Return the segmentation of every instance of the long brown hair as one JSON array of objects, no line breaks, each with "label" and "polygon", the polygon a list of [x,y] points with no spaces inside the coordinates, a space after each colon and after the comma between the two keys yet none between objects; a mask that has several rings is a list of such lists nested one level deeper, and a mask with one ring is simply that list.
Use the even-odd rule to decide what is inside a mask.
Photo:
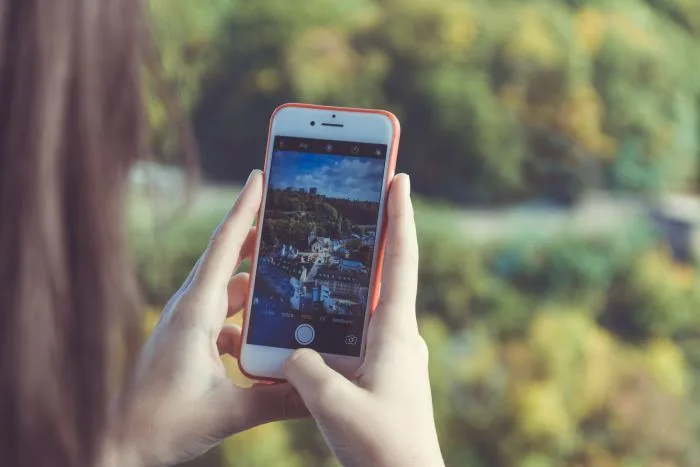
[{"label": "long brown hair", "polygon": [[94,465],[106,426],[110,368],[126,329],[134,332],[137,307],[135,289],[125,249],[123,218],[123,194],[128,168],[144,149],[140,62],[144,24],[140,0],[0,0],[0,465],[24,467]]}]

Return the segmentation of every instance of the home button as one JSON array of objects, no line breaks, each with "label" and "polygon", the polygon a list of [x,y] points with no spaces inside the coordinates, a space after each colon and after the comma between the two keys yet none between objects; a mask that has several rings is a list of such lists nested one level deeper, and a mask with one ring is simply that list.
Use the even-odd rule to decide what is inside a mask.
[{"label": "home button", "polygon": [[295,339],[299,344],[304,345],[308,345],[314,340],[315,336],[315,330],[311,325],[307,324],[300,324],[296,329],[294,335]]}]

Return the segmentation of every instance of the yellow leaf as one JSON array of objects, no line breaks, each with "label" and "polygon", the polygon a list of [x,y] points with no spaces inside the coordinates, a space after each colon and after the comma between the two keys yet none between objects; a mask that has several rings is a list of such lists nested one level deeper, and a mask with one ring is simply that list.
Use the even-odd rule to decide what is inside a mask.
[{"label": "yellow leaf", "polygon": [[527,59],[536,60],[543,63],[557,63],[562,57],[560,48],[550,35],[542,17],[537,10],[529,8],[522,8],[522,13],[519,18],[516,28],[507,45],[505,51],[508,56],[515,60],[522,59]]},{"label": "yellow leaf", "polygon": [[519,427],[523,434],[531,438],[545,437],[564,442],[573,435],[574,425],[566,410],[559,390],[552,382],[546,381],[544,382],[532,382],[521,385],[516,393],[517,415]]},{"label": "yellow leaf", "polygon": [[676,396],[681,397],[686,394],[688,382],[686,372],[686,365],[684,356],[680,348],[673,342],[667,339],[658,339],[651,342],[646,350],[644,357],[650,372],[660,386],[670,394]]},{"label": "yellow leaf", "polygon": [[595,55],[600,48],[605,34],[606,24],[606,20],[605,16],[601,11],[591,8],[584,8],[579,11],[576,18],[576,24],[577,36],[585,52],[590,56]]}]

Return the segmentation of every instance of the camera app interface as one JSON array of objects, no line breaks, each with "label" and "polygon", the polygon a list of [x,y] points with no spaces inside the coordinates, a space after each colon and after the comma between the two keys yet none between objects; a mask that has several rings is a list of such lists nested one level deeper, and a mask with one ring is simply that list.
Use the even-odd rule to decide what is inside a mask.
[{"label": "camera app interface", "polygon": [[274,142],[262,227],[262,237],[254,287],[247,343],[257,345],[285,348],[309,347],[325,353],[359,357],[363,336],[363,326],[368,304],[372,263],[378,236],[377,228],[387,146],[381,145],[307,139],[277,136]]}]

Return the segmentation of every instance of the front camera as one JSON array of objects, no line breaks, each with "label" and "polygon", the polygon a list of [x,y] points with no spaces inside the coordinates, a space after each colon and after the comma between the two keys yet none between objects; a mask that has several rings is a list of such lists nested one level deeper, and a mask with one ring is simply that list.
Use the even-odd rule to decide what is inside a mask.
[{"label": "front camera", "polygon": [[311,121],[310,124],[311,126],[315,126],[315,121]]},{"label": "front camera", "polygon": [[334,115],[333,113],[332,118],[334,118],[335,120],[336,116],[335,113]]}]

